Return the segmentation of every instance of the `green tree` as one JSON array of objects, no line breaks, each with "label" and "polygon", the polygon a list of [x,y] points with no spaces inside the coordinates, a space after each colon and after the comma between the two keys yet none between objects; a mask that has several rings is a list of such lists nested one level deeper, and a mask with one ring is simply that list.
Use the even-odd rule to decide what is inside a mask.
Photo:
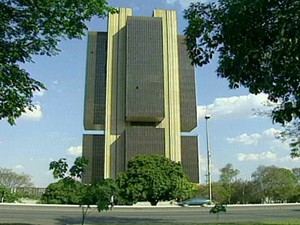
[{"label": "green tree", "polygon": [[92,183],[92,184],[87,186],[87,190],[86,191],[88,194],[83,197],[83,202],[88,205],[92,205],[93,204],[97,205],[98,209],[99,212],[104,210],[108,210],[111,205],[111,196],[118,196],[119,189],[115,180],[111,179],[103,179],[105,180],[100,180]]},{"label": "green tree", "polygon": [[94,16],[104,17],[109,12],[115,12],[115,9],[108,7],[107,1],[103,0],[26,0],[2,0],[0,3],[1,12],[0,17],[0,120],[7,117],[9,124],[14,124],[16,119],[27,109],[32,110],[34,107],[32,100],[34,92],[46,88],[42,83],[30,77],[30,74],[21,67],[25,62],[33,62],[33,55],[44,55],[51,56],[59,53],[58,44],[62,39],[68,39],[79,38],[84,35],[87,28],[85,22],[89,20]]},{"label": "green tree", "polygon": [[294,157],[300,157],[300,120],[299,118],[294,120],[293,121],[285,126],[285,130],[280,134],[279,138],[284,141],[288,141],[290,142],[291,152],[291,156]]},{"label": "green tree", "polygon": [[234,178],[236,178],[239,173],[239,171],[238,169],[234,169],[232,164],[229,163],[224,166],[226,167],[221,168],[220,171],[221,172],[220,177],[220,181],[223,185],[224,188],[227,193],[226,192],[227,198],[227,202],[225,202],[231,204],[231,198],[235,191],[234,187],[233,189],[232,186],[233,181],[234,183]]},{"label": "green tree", "polygon": [[179,200],[185,199],[191,196],[193,192],[193,186],[183,171],[180,163],[177,163],[161,155],[150,155],[148,156],[137,156],[128,162],[128,167],[126,172],[120,173],[117,180],[120,190],[120,195],[124,198],[132,202],[143,201],[149,201],[152,205],[156,205],[160,201],[165,201],[174,199]]},{"label": "green tree", "polygon": [[114,180],[108,179],[95,182],[89,185],[83,184],[78,181],[83,176],[84,170],[88,164],[88,160],[84,157],[77,157],[74,162],[72,167],[69,166],[65,158],[62,158],[57,161],[52,161],[50,164],[49,169],[53,171],[53,176],[57,179],[62,179],[57,182],[48,186],[45,193],[42,197],[41,201],[45,203],[72,204],[78,204],[82,206],[82,224],[84,224],[86,216],[87,216],[91,205],[96,204],[99,212],[103,211],[108,209],[111,203],[109,198],[113,195],[117,195],[118,191],[117,185]]},{"label": "green tree", "polygon": [[10,203],[15,202],[18,198],[15,193],[13,193],[10,189],[6,187],[0,186],[0,202],[3,203],[5,202]]},{"label": "green tree", "polygon": [[257,183],[258,182],[252,181],[246,181],[244,189],[244,199],[245,203],[256,204],[262,203],[263,199],[265,198],[264,193],[259,190],[262,190],[258,188]]},{"label": "green tree", "polygon": [[58,182],[50,184],[46,189],[45,193],[40,200],[44,203],[68,204],[81,204],[86,191],[86,187],[79,181],[83,174],[85,168],[88,164],[88,160],[84,157],[77,157],[74,162],[72,167],[69,166],[65,158],[62,158],[56,161],[50,162],[49,168],[53,173],[53,177],[56,179],[60,179]]},{"label": "green tree", "polygon": [[77,157],[74,162],[74,164],[70,169],[66,159],[67,158],[62,158],[57,161],[52,161],[49,166],[49,170],[53,170],[53,175],[55,179],[61,178],[59,179],[65,178],[74,179],[78,179],[82,178],[82,177],[84,170],[88,164],[88,159],[84,157]]},{"label": "green tree", "polygon": [[258,193],[261,193],[262,197],[262,201],[267,201],[284,202],[289,200],[293,196],[297,186],[298,179],[293,172],[289,170],[284,168],[280,168],[273,166],[259,166],[255,172],[252,175],[253,182]]},{"label": "green tree", "polygon": [[226,167],[221,168],[220,171],[221,172],[220,177],[220,182],[227,184],[233,183],[235,178],[236,178],[240,171],[238,169],[234,169],[232,164],[229,163],[224,166]]},{"label": "green tree", "polygon": [[84,196],[85,191],[85,187],[81,182],[77,181],[71,182],[67,177],[56,182],[51,184],[46,188],[45,192],[42,196],[41,199],[41,203],[46,204],[72,204],[79,205],[82,203],[82,199]]},{"label": "green tree", "polygon": [[213,201],[218,203],[225,204],[226,204],[229,196],[228,197],[228,193],[224,186],[221,182],[213,182],[212,185],[212,195]]},{"label": "green tree", "polygon": [[300,168],[299,167],[297,168],[293,168],[292,171],[294,173],[298,180],[299,185],[300,183]]},{"label": "green tree", "polygon": [[[300,114],[300,43],[299,39],[300,35],[300,0],[219,0],[213,3],[192,3],[188,9],[184,11],[184,17],[188,20],[188,25],[185,31],[187,46],[193,64],[201,66],[208,64],[216,51],[218,53],[219,63],[217,70],[217,76],[228,79],[230,88],[238,88],[242,86],[249,88],[250,93],[256,94],[261,93],[267,94],[270,101],[278,104],[272,111],[272,117],[273,121],[286,125],[290,122],[294,123],[299,134],[300,126],[299,122]],[[291,142],[292,152],[293,156],[299,156],[300,140],[300,136],[293,136],[297,139]]]},{"label": "green tree", "polygon": [[19,174],[10,169],[0,168],[0,187],[5,187],[11,190],[14,190],[20,187],[29,187],[33,186],[30,175],[24,174],[25,173]]}]

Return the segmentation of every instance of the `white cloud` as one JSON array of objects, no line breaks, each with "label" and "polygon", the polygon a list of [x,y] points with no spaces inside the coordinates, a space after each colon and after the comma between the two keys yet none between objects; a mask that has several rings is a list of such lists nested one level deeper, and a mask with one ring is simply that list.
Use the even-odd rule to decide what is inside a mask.
[{"label": "white cloud", "polygon": [[40,97],[44,95],[46,91],[45,89],[40,89],[42,90],[36,91],[34,92],[34,96],[39,96]]},{"label": "white cloud", "polygon": [[22,165],[17,165],[16,164],[15,169],[20,170],[24,169],[24,166]]},{"label": "white cloud", "polygon": [[[166,0],[167,5],[168,4],[171,4],[178,3],[184,8],[188,7],[190,4],[190,3],[195,2],[199,2],[199,0]],[[207,2],[206,0],[202,0],[202,2]]]},{"label": "white cloud", "polygon": [[166,3],[169,4],[173,4],[179,0],[166,0]]},{"label": "white cloud", "polygon": [[216,98],[213,104],[205,106],[198,106],[197,111],[198,109],[198,119],[203,119],[206,114],[211,114],[214,119],[219,119],[223,118],[228,119],[250,119],[256,117],[254,110],[258,110],[265,111],[271,108],[265,105],[268,103],[267,95],[263,94],[254,95],[250,94],[248,95],[240,96],[236,96],[225,98]]},{"label": "white cloud", "polygon": [[37,121],[41,119],[43,117],[43,113],[42,108],[39,104],[36,104],[34,109],[32,109],[32,111],[28,109],[25,110],[25,113],[22,114],[21,119],[28,120],[37,120]]},{"label": "white cloud", "polygon": [[244,145],[258,145],[260,141],[267,142],[272,142],[272,146],[277,145],[277,143],[281,143],[276,137],[281,131],[277,129],[273,128],[269,128],[271,129],[268,129],[259,134],[260,133],[247,134],[245,133],[240,135],[236,137],[231,137],[227,138],[227,142],[231,144],[238,143],[240,143]]},{"label": "white cloud", "polygon": [[277,158],[277,154],[273,152],[269,151],[265,152],[259,153],[250,153],[248,154],[240,153],[237,155],[238,161],[253,161],[270,160],[276,160]]},{"label": "white cloud", "polygon": [[60,93],[61,91],[62,93],[61,86],[61,82],[57,80],[53,80],[55,81],[52,81],[51,88],[56,91]]},{"label": "white cloud", "polygon": [[72,146],[67,150],[68,154],[68,155],[75,156],[81,156],[82,154],[82,146]]},{"label": "white cloud", "polygon": [[267,152],[257,153],[251,153],[247,154],[243,153],[238,153],[237,156],[238,161],[261,161],[265,160],[265,163],[269,162],[278,164],[282,164],[282,166],[286,166],[288,165],[293,167],[291,163],[298,163],[300,162],[300,158],[291,158],[291,156],[290,155],[280,156],[276,153],[272,151],[265,151]]},{"label": "white cloud", "polygon": [[247,145],[256,145],[258,144],[258,140],[261,139],[261,135],[256,133],[254,134],[249,135],[245,133],[241,135],[233,138],[227,138],[227,141],[232,144],[233,143],[241,143]]},{"label": "white cloud", "polygon": [[[286,156],[281,158],[278,160],[278,161],[285,164],[288,163],[294,163],[292,162],[296,163],[294,162],[299,163],[300,162],[300,158],[293,158],[289,155]],[[298,163],[297,166],[298,168]]]},{"label": "white cloud", "polygon": [[278,135],[283,131],[281,130],[273,128],[271,128],[269,129],[262,132],[264,133],[262,133],[265,138],[269,138],[269,139],[271,138],[278,137]]}]

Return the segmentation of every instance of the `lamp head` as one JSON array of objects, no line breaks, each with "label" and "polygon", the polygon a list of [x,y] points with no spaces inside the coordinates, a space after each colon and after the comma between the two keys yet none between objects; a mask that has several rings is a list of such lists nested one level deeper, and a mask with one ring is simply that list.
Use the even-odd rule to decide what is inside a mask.
[{"label": "lamp head", "polygon": [[212,115],[208,114],[206,115],[205,116],[206,121],[207,120],[211,118],[211,116]]}]

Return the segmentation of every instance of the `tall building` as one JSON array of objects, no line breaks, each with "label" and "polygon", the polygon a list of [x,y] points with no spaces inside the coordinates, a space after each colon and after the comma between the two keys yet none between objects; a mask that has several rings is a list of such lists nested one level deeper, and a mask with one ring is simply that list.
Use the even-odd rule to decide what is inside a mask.
[{"label": "tall building", "polygon": [[195,78],[194,69],[188,57],[183,35],[178,35],[177,26],[177,16],[176,11],[166,10],[154,10],[153,17],[132,16],[132,9],[126,8],[120,8],[119,13],[108,15],[108,32],[89,32],[88,37],[87,63],[85,97],[84,127],[88,134],[83,135],[83,155],[89,159],[89,164],[83,180],[88,183],[100,178],[116,178],[119,172],[126,170],[127,162],[137,155],[162,154],[174,161],[181,162],[185,171],[193,182],[199,182],[198,136],[185,136],[181,134],[190,132],[197,126],[196,109]]}]

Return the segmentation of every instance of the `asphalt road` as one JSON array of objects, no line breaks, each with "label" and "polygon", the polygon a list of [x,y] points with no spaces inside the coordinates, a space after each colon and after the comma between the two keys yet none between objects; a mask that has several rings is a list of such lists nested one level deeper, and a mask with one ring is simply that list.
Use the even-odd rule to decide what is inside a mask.
[{"label": "asphalt road", "polygon": [[[249,221],[253,222],[274,221],[283,221],[296,219],[300,220],[300,204],[298,205],[284,205],[262,206],[229,206],[226,213],[220,213],[218,221],[216,214],[209,214],[209,208],[205,207],[124,207],[115,207],[112,211],[108,211],[99,213],[95,208],[91,209],[89,214],[86,219],[86,224],[98,224],[108,223],[131,224],[166,224],[164,223],[181,224],[210,223],[223,222],[231,223]],[[0,223],[20,223],[34,225],[79,224],[81,223],[81,208],[77,207],[70,207],[27,205],[8,205],[0,204]]]}]

